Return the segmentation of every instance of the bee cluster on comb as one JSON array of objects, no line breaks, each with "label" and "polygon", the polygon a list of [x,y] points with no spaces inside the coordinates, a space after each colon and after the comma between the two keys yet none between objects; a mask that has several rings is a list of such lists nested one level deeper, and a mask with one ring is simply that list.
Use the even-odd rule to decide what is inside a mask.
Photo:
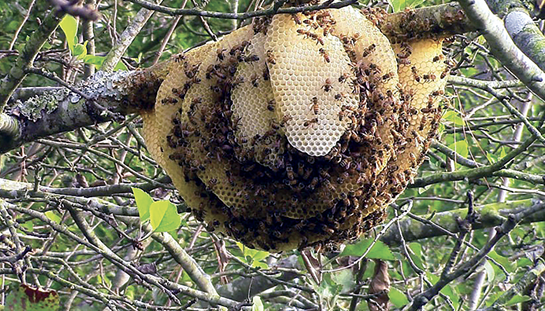
[{"label": "bee cluster on comb", "polygon": [[350,7],[258,18],[250,25],[237,30],[216,42],[210,43],[174,57],[170,64],[169,73],[159,89],[154,109],[141,111],[144,124],[143,134],[149,151],[170,177],[196,218],[206,223],[209,231],[223,232],[250,247],[273,251],[281,251],[309,246],[326,247],[356,238],[382,221],[387,207],[415,175],[432,138],[436,133],[441,114],[439,104],[443,96],[448,68],[442,53],[442,41],[437,39],[417,39],[407,42],[390,42],[375,25],[377,17]]}]

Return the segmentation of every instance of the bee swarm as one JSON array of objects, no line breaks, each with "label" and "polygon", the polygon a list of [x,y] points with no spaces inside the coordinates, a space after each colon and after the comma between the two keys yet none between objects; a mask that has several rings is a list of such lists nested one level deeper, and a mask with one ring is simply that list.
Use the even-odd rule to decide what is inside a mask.
[{"label": "bee swarm", "polygon": [[173,57],[167,77],[160,87],[154,109],[141,111],[144,123],[143,134],[150,152],[168,174],[197,219],[205,222],[209,231],[223,232],[250,247],[274,252],[310,246],[325,247],[356,238],[383,220],[386,208],[414,177],[439,123],[440,115],[439,103],[443,94],[448,68],[443,57],[441,40],[417,39],[409,42],[391,43],[365,14],[351,7],[341,9],[281,15],[256,19],[252,25],[240,29],[217,41]]}]

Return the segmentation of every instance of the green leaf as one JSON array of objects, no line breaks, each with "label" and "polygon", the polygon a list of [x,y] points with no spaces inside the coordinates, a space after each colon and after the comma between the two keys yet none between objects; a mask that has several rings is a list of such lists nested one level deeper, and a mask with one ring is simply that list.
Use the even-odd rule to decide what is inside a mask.
[{"label": "green leaf", "polygon": [[345,269],[334,273],[332,273],[331,278],[336,284],[341,285],[342,288],[344,292],[346,292],[350,291],[355,284],[354,280],[354,276],[353,272],[349,269]]},{"label": "green leaf", "polygon": [[78,59],[83,59],[87,54],[87,52],[86,45],[83,45],[78,43],[78,44],[75,45],[73,49],[73,55],[78,57]]},{"label": "green leaf", "polygon": [[262,311],[264,310],[264,306],[259,296],[254,296],[252,299],[252,311]]},{"label": "green leaf", "polygon": [[411,258],[417,267],[423,270],[425,270],[425,268],[422,259],[422,247],[421,243],[413,242],[408,245],[411,250],[414,254],[415,255],[411,255]]},{"label": "green leaf", "polygon": [[514,272],[515,268],[515,262],[513,262],[506,257],[500,255],[496,253],[496,251],[492,250],[494,251],[489,252],[488,256],[490,257],[502,265],[507,272]]},{"label": "green leaf", "polygon": [[103,63],[105,58],[102,56],[86,55],[83,59],[84,63],[94,65],[100,68],[101,67]]},{"label": "green leaf", "polygon": [[67,43],[71,52],[75,51],[74,50],[74,45],[75,45],[77,41],[76,37],[77,33],[78,23],[76,19],[72,16],[67,14],[59,24],[61,28],[65,35]]},{"label": "green leaf", "polygon": [[268,257],[269,253],[265,251],[262,251],[249,248],[237,241],[237,245],[242,252],[243,256],[243,258],[238,257],[243,260],[245,262],[249,264],[253,267],[259,267],[264,268],[262,267],[268,268],[267,264],[262,262],[262,260]]},{"label": "green leaf", "polygon": [[402,11],[406,8],[411,7],[409,8],[413,8],[417,7],[425,2],[425,0],[392,0],[391,3],[394,10],[394,12],[398,12]]},{"label": "green leaf", "polygon": [[395,287],[391,287],[388,293],[389,300],[393,303],[396,308],[401,308],[409,303],[409,301],[405,294],[396,288]]},{"label": "green leaf", "polygon": [[492,164],[498,161],[499,157],[498,156],[491,153],[488,153],[487,151],[486,156],[490,164]]},{"label": "green leaf", "polygon": [[57,223],[60,223],[61,221],[61,217],[57,215],[54,211],[49,211],[45,212],[46,217],[53,221]]},{"label": "green leaf", "polygon": [[484,267],[486,272],[488,282],[493,282],[495,278],[495,273],[494,268],[490,262],[489,261],[485,261]]},{"label": "green leaf", "polygon": [[[396,259],[395,258],[388,246],[381,241],[376,241],[376,242],[370,251],[367,253],[366,258],[388,260],[392,261]],[[373,241],[373,239],[368,238],[364,238],[355,244],[349,245],[345,247],[340,256],[354,256],[359,257],[365,253]]]},{"label": "green leaf", "polygon": [[53,311],[59,309],[59,296],[56,291],[46,291],[34,288],[27,285],[20,285],[19,287],[9,292],[9,293],[6,299],[5,310],[30,311]]},{"label": "green leaf", "polygon": [[463,119],[459,116],[459,114],[454,111],[448,111],[442,116],[443,120],[450,122],[457,126],[463,126],[465,123]]},{"label": "green leaf", "polygon": [[153,203],[154,202],[150,195],[138,188],[133,187],[132,190],[135,197],[136,204],[138,209],[141,222],[143,222],[150,218],[150,207]]},{"label": "green leaf", "polygon": [[119,61],[116,66],[115,65],[114,71],[120,70],[125,71],[129,70],[128,69],[125,64],[121,61]]},{"label": "green leaf", "polygon": [[[86,56],[82,58],[85,64],[92,64],[96,66],[100,69],[104,61],[105,57],[101,56],[90,55],[86,55]],[[120,60],[116,66],[115,66],[114,70],[120,70],[127,71],[128,69],[126,65],[121,61]]]},{"label": "green leaf", "polygon": [[461,140],[449,145],[449,148],[453,150],[461,156],[465,158],[467,158],[468,154],[469,154],[468,145],[466,140]]},{"label": "green leaf", "polygon": [[169,201],[165,200],[157,201],[152,203],[149,209],[150,220],[151,225],[155,232],[167,232],[176,229],[180,226],[181,222],[181,218],[177,211],[176,206]]},{"label": "green leaf", "polygon": [[523,302],[530,300],[530,298],[529,296],[525,296],[518,294],[514,296],[504,305],[506,306],[510,306]]}]

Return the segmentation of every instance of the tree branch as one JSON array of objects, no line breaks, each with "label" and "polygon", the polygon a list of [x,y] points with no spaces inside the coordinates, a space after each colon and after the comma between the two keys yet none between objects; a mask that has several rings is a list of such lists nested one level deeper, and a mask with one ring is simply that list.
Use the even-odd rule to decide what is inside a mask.
[{"label": "tree branch", "polygon": [[498,17],[492,13],[484,0],[458,0],[461,6],[470,20],[485,38],[490,46],[491,51],[497,58],[504,65],[531,90],[541,99],[545,100],[545,74],[536,64],[520,51],[511,38],[505,28],[502,21]]},{"label": "tree branch", "polygon": [[[391,228],[382,236],[381,241],[391,246],[397,246],[400,242],[398,225],[404,237],[407,242],[428,238],[458,233],[460,229],[454,218],[465,218],[468,209],[462,208],[444,212],[436,213],[428,215],[417,216],[411,215],[416,219],[405,218]],[[494,227],[502,224],[509,215],[521,210],[536,207],[542,209],[532,215],[521,219],[521,223],[530,223],[534,222],[545,221],[545,203],[529,199],[504,203],[493,203],[475,207],[476,218],[480,220],[472,226],[475,229],[480,229]]]},{"label": "tree branch", "polygon": [[[113,71],[115,67],[128,48],[135,38],[140,32],[148,20],[155,11],[142,8],[136,15],[132,21],[125,29],[114,46],[110,50],[106,56],[102,65],[101,70],[108,72]],[[161,0],[154,1],[159,4],[163,1]]]},{"label": "tree branch", "polygon": [[26,76],[26,70],[32,67],[35,59],[38,53],[49,37],[53,33],[64,16],[64,13],[57,10],[53,10],[46,16],[38,29],[32,34],[9,72],[2,80],[0,84],[0,113],[4,111],[6,105],[10,97]]},{"label": "tree branch", "polygon": [[491,10],[504,20],[505,28],[515,43],[522,51],[522,52],[538,65],[543,70],[545,70],[545,37],[532,18],[529,14],[527,9],[519,0],[487,0],[488,5],[490,6]]},{"label": "tree branch", "polygon": [[115,117],[125,115],[150,106],[154,104],[157,90],[164,77],[159,70],[166,64],[161,64],[146,70],[140,70],[129,72],[118,72],[107,74],[103,72],[98,72],[94,76],[78,85],[80,92],[87,95],[88,101],[78,94],[66,90],[50,92],[30,99],[13,108],[8,114],[0,114],[0,153],[4,153],[25,143],[35,141],[40,138],[111,120]]}]

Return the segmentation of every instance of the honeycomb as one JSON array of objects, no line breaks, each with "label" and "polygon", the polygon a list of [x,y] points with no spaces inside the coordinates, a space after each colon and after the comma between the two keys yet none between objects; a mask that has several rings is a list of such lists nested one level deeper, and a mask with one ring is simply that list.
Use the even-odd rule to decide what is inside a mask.
[{"label": "honeycomb", "polygon": [[439,103],[442,97],[448,70],[445,64],[440,40],[422,39],[407,42],[391,43],[370,20],[377,19],[350,7],[339,9],[263,17],[217,41],[175,56],[170,62],[167,77],[159,89],[155,106],[150,110],[140,111],[144,122],[143,135],[150,153],[167,173],[197,219],[206,223],[208,230],[225,233],[251,247],[274,252],[310,246],[325,247],[356,238],[384,220],[386,206],[401,192],[415,175],[437,127],[440,116]]}]

